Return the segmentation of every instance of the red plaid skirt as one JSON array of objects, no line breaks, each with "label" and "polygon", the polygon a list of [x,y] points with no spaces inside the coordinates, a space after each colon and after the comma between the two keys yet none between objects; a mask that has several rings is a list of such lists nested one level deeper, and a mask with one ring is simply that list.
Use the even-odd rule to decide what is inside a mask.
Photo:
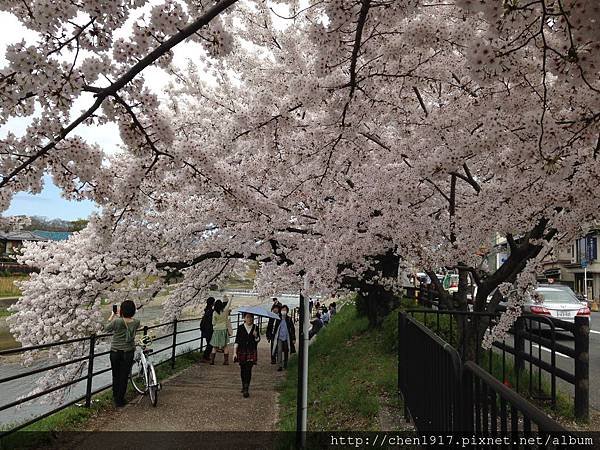
[{"label": "red plaid skirt", "polygon": [[256,349],[252,350],[244,350],[238,349],[237,352],[237,361],[241,363],[244,362],[252,362],[256,364],[257,362],[257,351]]}]

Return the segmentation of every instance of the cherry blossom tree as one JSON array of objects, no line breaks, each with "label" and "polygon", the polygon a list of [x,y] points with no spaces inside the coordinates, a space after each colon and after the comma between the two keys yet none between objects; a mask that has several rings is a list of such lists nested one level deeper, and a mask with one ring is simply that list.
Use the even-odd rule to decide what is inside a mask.
[{"label": "cherry blossom tree", "polygon": [[[221,2],[205,9],[192,2],[168,2],[151,8],[148,16],[134,23],[131,43],[113,35],[145,2],[119,3],[107,14],[92,2],[83,11],[69,3],[61,4],[62,17],[46,19],[41,1],[25,11],[23,2],[9,2],[7,8],[40,34],[39,46],[9,48],[9,68],[2,68],[3,118],[40,113],[23,138],[10,135],[2,141],[2,197],[5,207],[16,190],[37,190],[44,170],[49,170],[68,196],[92,198],[104,208],[85,229],[66,242],[26,248],[22,261],[43,268],[24,285],[11,327],[21,342],[34,344],[100,330],[100,297],[120,294],[118,288],[148,273],[159,277],[149,288],[149,298],[174,276],[182,280],[166,302],[167,318],[177,317],[185,307],[198,304],[211,284],[230,273],[239,259],[260,261],[258,287],[263,291],[300,286],[300,277],[307,277],[314,292],[344,287],[358,290],[383,307],[374,309],[373,321],[391,308],[399,259],[431,271],[440,266],[461,271],[458,306],[463,308],[467,272],[478,286],[475,308],[484,311],[488,294],[515,282],[523,295],[534,287],[536,263],[559,242],[574,237],[597,218],[600,203],[593,182],[598,176],[600,101],[598,71],[598,10],[591,2],[548,0],[533,1],[432,3],[417,1],[334,1],[302,3],[288,2]],[[113,156],[68,134],[81,124],[99,124],[108,121],[118,122],[125,149]],[[208,71],[202,72],[195,63],[184,69],[169,64],[169,51],[186,37],[206,44]],[[508,262],[494,273],[487,272],[479,249],[497,233],[505,235],[512,250]],[[171,72],[174,82],[164,103],[144,86],[142,71],[151,64],[159,64]],[[79,46],[93,61],[64,64],[57,54],[67,49],[76,53]],[[92,108],[73,120],[71,110],[77,98],[94,96]],[[514,296],[498,331],[505,329],[519,312],[522,296]],[[90,16],[77,26],[69,22]]]}]

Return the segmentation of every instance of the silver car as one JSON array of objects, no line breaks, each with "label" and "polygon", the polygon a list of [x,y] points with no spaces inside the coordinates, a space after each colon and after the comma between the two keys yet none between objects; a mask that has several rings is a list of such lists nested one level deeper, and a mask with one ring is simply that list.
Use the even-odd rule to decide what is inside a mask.
[{"label": "silver car", "polygon": [[574,293],[568,286],[551,284],[540,284],[536,291],[542,298],[542,302],[538,303],[531,298],[527,299],[523,307],[524,312],[528,312],[537,315],[550,317],[569,322],[574,322],[576,316],[582,316],[590,318],[590,310],[587,304],[581,303]]},{"label": "silver car", "polygon": [[[572,290],[568,286],[556,284],[539,284],[535,291],[541,296],[542,301],[538,303],[532,298],[527,298],[523,306],[523,312],[541,316],[550,317],[569,322],[574,322],[576,316],[588,317],[591,322],[591,313],[587,303],[580,301]],[[493,296],[494,292],[488,297],[488,303]],[[503,300],[499,305],[506,306],[506,304]],[[544,324],[541,328],[545,328]]]}]

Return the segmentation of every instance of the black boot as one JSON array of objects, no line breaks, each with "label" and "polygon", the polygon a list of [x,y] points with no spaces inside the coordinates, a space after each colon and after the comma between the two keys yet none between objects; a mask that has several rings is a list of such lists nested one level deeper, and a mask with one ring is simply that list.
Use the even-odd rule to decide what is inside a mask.
[{"label": "black boot", "polygon": [[246,398],[250,397],[249,396],[249,384],[246,384],[244,387],[243,393],[243,397]]},{"label": "black boot", "polygon": [[215,363],[215,359],[216,353],[211,353],[210,358],[210,365],[214,365]]}]

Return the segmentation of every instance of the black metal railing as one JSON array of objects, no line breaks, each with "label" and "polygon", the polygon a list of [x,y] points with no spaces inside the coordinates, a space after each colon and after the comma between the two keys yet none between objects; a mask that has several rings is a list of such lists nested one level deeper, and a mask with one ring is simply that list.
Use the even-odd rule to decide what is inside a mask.
[{"label": "black metal railing", "polygon": [[[57,391],[70,388],[85,381],[85,394],[72,399],[49,411],[39,415],[27,421],[0,431],[0,439],[75,404],[83,404],[87,407],[91,406],[93,396],[111,387],[112,383],[106,384],[94,390],[94,382],[101,375],[111,371],[111,367],[95,370],[94,364],[97,359],[110,354],[110,350],[97,351],[97,347],[101,344],[101,340],[108,338],[112,334],[93,334],[91,336],[31,346],[9,349],[0,351],[0,358],[13,355],[19,355],[33,351],[43,351],[53,347],[69,345],[80,343],[85,346],[85,354],[77,358],[8,376],[0,379],[0,390],[6,383],[76,364],[82,364],[79,373],[85,374],[74,379],[10,402],[0,406],[0,412],[19,406]],[[136,331],[147,336],[149,331],[168,326],[172,331],[155,338],[154,343],[172,337],[169,345],[153,352],[153,360],[159,353],[170,352],[170,356],[154,364],[156,366],[169,363],[174,367],[176,358],[194,351],[203,351],[207,344],[206,339],[202,336],[199,325],[201,318],[188,318],[142,327]],[[229,315],[232,326],[234,339],[238,327],[242,322],[242,315],[239,313]],[[182,342],[178,342],[178,337],[194,331],[199,333],[199,337],[188,339]],[[266,325],[266,321],[261,317],[255,317],[255,322],[261,331]],[[191,347],[187,351],[177,352],[177,348],[199,342],[198,347]],[[184,329],[177,325],[190,322],[198,322],[198,326]]]},{"label": "black metal railing", "polygon": [[413,421],[418,431],[428,433],[469,433],[475,436],[500,436],[512,433],[527,434],[534,432],[566,432],[564,428],[519,394],[502,383],[473,361],[463,364],[455,348],[435,334],[415,318],[404,312],[399,312],[398,373],[399,392],[403,397],[405,418]]},{"label": "black metal railing", "polygon": [[473,431],[476,435],[495,436],[504,436],[513,435],[513,442],[517,442],[519,434],[523,433],[526,437],[533,432],[537,434],[553,432],[564,432],[565,429],[543,412],[514,391],[500,382],[486,371],[473,362],[466,362],[464,366],[462,383],[464,430]]},{"label": "black metal railing", "polygon": [[[565,385],[572,385],[574,414],[578,418],[588,419],[589,412],[589,319],[585,317],[576,317],[574,323],[533,315],[523,315],[517,319],[508,336],[500,341],[496,340],[488,350],[484,350],[480,345],[476,345],[474,357],[474,361],[506,384],[511,384],[519,392],[526,392],[530,397],[540,401],[549,402],[553,408],[557,408],[557,379],[563,380]],[[489,332],[498,322],[501,312],[493,313],[481,313],[461,311],[434,310],[433,309],[408,309],[407,313],[417,318],[443,338],[464,356],[466,351],[467,333],[475,334],[471,338],[477,343],[481,342],[484,333]],[[559,342],[558,337],[565,337],[564,332],[574,336],[574,346],[570,347]],[[558,357],[562,358],[562,368],[558,364]]]},{"label": "black metal railing", "polygon": [[437,336],[430,330],[416,320],[404,314],[399,314],[399,336],[401,336],[398,347],[398,377],[400,390],[403,394],[405,413],[405,418],[411,417],[419,431],[453,430],[459,428],[457,422],[460,418],[458,412],[460,397],[460,358],[456,350]]}]

